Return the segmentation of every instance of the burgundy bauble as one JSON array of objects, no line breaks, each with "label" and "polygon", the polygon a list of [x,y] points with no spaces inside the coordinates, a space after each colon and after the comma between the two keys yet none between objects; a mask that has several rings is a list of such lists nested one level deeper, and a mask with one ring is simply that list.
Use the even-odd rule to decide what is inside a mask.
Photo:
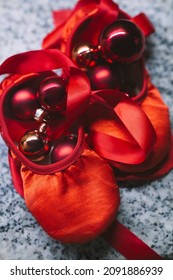
[{"label": "burgundy bauble", "polygon": [[99,57],[99,51],[97,47],[89,45],[90,44],[83,44],[76,46],[72,51],[72,59],[78,67],[82,68],[83,69],[91,68],[91,67],[95,66]]},{"label": "burgundy bauble", "polygon": [[15,118],[23,120],[29,120],[33,119],[37,106],[37,95],[35,90],[29,87],[24,87],[15,91],[12,96],[10,102],[10,108]]},{"label": "burgundy bauble", "polygon": [[41,106],[46,110],[51,111],[60,111],[64,109],[65,108],[66,94],[66,85],[64,79],[60,77],[50,77],[43,80],[43,81],[40,86],[39,93],[39,98]]},{"label": "burgundy bauble", "polygon": [[19,148],[22,153],[28,158],[33,161],[40,161],[44,159],[48,154],[50,150],[50,145],[48,141],[45,137],[38,133],[38,131],[34,130],[32,131],[26,132],[19,142]]},{"label": "burgundy bauble", "polygon": [[130,63],[135,61],[139,59],[142,55],[144,51],[144,43],[145,41],[144,36],[140,29],[137,26],[137,25],[129,20],[125,20],[121,19],[123,20],[117,20],[109,25],[105,28],[100,36],[99,41],[102,51],[103,55],[109,63],[115,62],[126,63]]},{"label": "burgundy bauble", "polygon": [[118,88],[118,87],[120,83],[120,79],[118,71],[114,68],[109,65],[102,65],[98,66],[95,66],[92,70],[88,72],[88,75],[90,82],[92,90],[107,89],[113,89]]},{"label": "burgundy bauble", "polygon": [[65,158],[70,155],[73,151],[76,145],[77,141],[76,137],[70,136],[72,137],[66,137],[56,144],[53,149],[51,153],[51,162],[53,163],[61,160]]}]

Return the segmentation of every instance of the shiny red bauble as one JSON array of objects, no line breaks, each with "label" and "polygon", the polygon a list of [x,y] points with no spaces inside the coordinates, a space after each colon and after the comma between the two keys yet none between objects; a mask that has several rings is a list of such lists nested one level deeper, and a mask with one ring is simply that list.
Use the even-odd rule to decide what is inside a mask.
[{"label": "shiny red bauble", "polygon": [[17,89],[13,94],[10,101],[10,109],[13,114],[15,118],[23,120],[29,120],[33,119],[37,106],[37,94],[35,90],[29,87],[22,87],[24,88]]},{"label": "shiny red bauble", "polygon": [[88,44],[83,44],[76,46],[72,51],[72,59],[79,68],[85,69],[90,68],[96,65],[99,55],[99,51],[97,47],[92,46]]},{"label": "shiny red bauble", "polygon": [[50,150],[50,145],[47,139],[37,131],[35,130],[27,132],[26,132],[19,142],[19,150],[28,158],[33,161],[40,161],[46,158]]},{"label": "shiny red bauble", "polygon": [[130,63],[135,61],[139,59],[142,55],[144,51],[144,45],[145,41],[144,36],[140,29],[137,26],[137,25],[129,20],[125,20],[121,19],[122,20],[117,20],[109,25],[105,28],[100,36],[99,41],[102,51],[102,53],[106,60],[111,63],[115,62],[124,63]]},{"label": "shiny red bauble", "polygon": [[67,137],[58,142],[54,147],[51,153],[51,162],[54,163],[63,159],[69,156],[73,151],[76,145],[77,141],[76,137],[70,136],[72,137]]},{"label": "shiny red bauble", "polygon": [[63,110],[65,106],[66,96],[66,85],[64,79],[60,77],[51,77],[44,79],[40,86],[39,93],[39,100],[41,105],[44,109],[52,112],[55,111],[59,111]]},{"label": "shiny red bauble", "polygon": [[113,89],[118,88],[118,87],[120,83],[120,79],[118,71],[114,68],[109,65],[99,65],[101,66],[96,66],[88,72],[88,75],[90,82],[92,90],[107,89]]}]

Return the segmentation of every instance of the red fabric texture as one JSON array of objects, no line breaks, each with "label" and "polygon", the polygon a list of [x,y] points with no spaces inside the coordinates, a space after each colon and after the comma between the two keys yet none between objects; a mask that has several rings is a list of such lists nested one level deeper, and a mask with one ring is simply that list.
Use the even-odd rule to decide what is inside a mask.
[{"label": "red fabric texture", "polygon": [[126,227],[116,220],[111,226],[103,235],[103,236],[108,243],[115,249],[123,255],[126,259],[131,260],[162,260],[163,258],[153,250]]},{"label": "red fabric texture", "polygon": [[24,197],[28,208],[41,226],[52,238],[57,239],[63,242],[74,243],[81,243],[86,242],[100,235],[114,220],[119,204],[119,191],[116,185],[113,173],[111,168],[108,164],[92,151],[86,148],[78,160],[68,168],[59,172],[49,175],[41,175],[31,172],[26,166],[22,166],[21,173],[24,190]]},{"label": "red fabric texture", "polygon": [[34,173],[21,163],[19,159],[13,153],[9,153],[9,160],[12,177],[15,188],[20,195],[24,197],[27,207],[45,231],[53,238],[68,243],[84,243],[96,237],[106,230],[114,220],[120,201],[119,190],[116,184],[113,172],[109,165],[93,151],[85,147],[83,152],[76,162],[60,172],[56,172],[52,174],[40,174]]}]

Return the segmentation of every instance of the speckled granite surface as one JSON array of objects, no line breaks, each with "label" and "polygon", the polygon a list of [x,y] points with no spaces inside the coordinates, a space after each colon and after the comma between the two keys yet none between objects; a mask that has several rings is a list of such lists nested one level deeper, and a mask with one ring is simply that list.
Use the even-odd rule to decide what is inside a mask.
[{"label": "speckled granite surface", "polygon": [[[7,158],[7,148],[0,137],[0,259],[107,259],[111,260],[124,258],[120,254],[110,247],[100,238],[84,245],[64,245],[49,238],[43,231],[26,208],[23,199],[14,191],[11,181]],[[168,259],[173,259],[173,171],[163,178],[150,184],[140,185],[136,188],[128,189],[125,188],[121,189],[121,205],[119,209],[118,216],[119,221],[128,227],[159,254]],[[72,0],[65,1],[53,0],[12,0],[0,0],[0,63],[10,55],[28,50],[40,48],[42,39],[53,26],[51,16],[51,10],[61,8],[72,7],[76,1]],[[173,1],[171,0],[142,1],[135,0],[131,1],[125,0],[118,0],[120,7],[124,9],[133,16],[142,11],[146,12],[156,27],[156,34],[150,37],[148,41],[148,45],[151,51],[147,66],[151,74],[153,82],[155,83],[161,92],[164,100],[169,105],[172,124],[173,126],[173,34],[172,30],[173,22]]]}]

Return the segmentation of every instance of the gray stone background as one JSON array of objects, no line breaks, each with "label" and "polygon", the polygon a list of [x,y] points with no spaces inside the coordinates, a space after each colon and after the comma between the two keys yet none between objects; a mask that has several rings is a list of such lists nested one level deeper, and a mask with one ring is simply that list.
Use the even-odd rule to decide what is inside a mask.
[{"label": "gray stone background", "polygon": [[[65,260],[78,259],[105,259],[112,260],[125,258],[105,243],[105,241],[99,238],[84,245],[65,245],[48,237],[28,211],[22,198],[17,194],[12,185],[7,158],[7,148],[0,137],[0,259],[61,259]],[[140,185],[136,188],[128,189],[124,188],[120,190],[121,196],[121,203],[118,214],[118,220],[128,227],[138,236],[158,253],[167,259],[173,259],[173,171],[161,179],[149,184]],[[51,10],[56,9],[73,7],[76,1],[72,0],[61,1],[55,0],[0,0],[0,63],[2,63],[7,57],[17,53],[40,48],[42,39],[53,28],[53,24],[51,16]],[[120,7],[133,16],[142,11],[146,13],[155,26],[157,32],[150,37],[147,44],[150,51],[150,57],[147,63],[153,82],[159,89],[165,102],[169,106],[171,119],[173,126],[173,33],[172,29],[173,23],[173,0],[157,0],[153,1],[147,0],[143,1],[135,0],[131,1],[127,0],[117,0]]]}]

